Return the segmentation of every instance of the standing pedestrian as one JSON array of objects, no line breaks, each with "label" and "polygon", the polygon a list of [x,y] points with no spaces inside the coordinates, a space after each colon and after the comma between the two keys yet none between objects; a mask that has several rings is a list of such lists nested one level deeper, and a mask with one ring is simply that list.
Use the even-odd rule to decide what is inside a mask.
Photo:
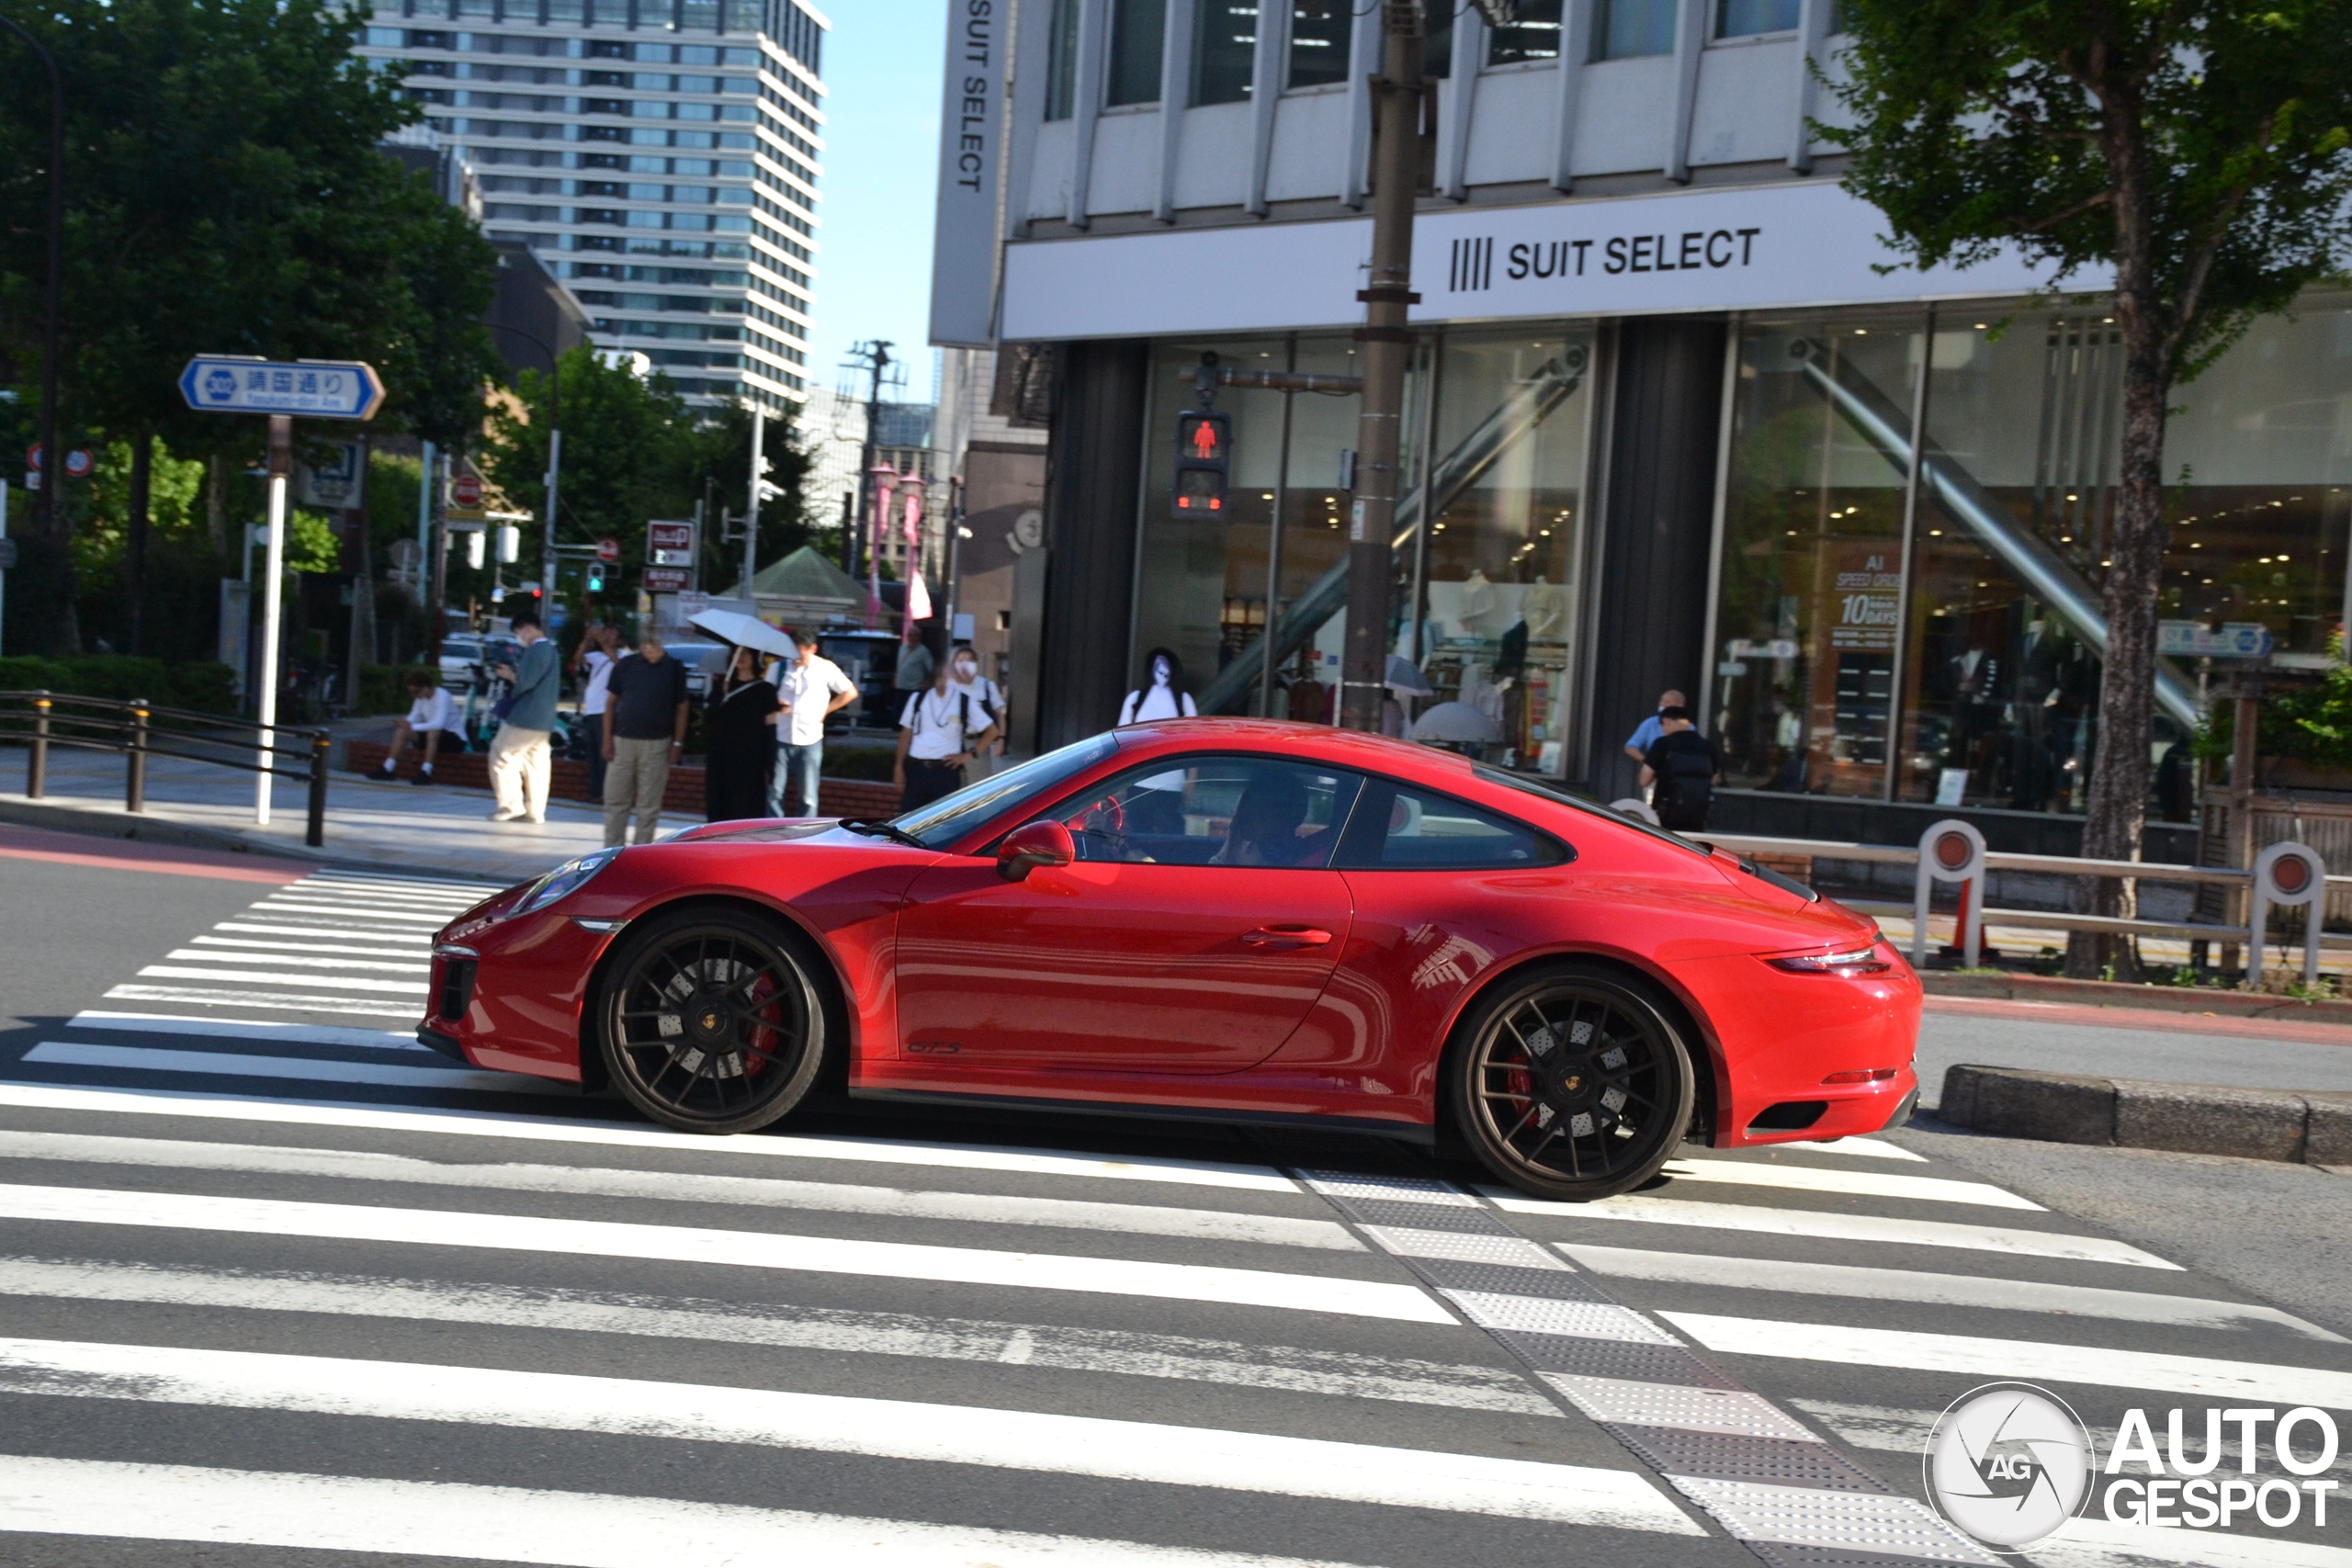
[{"label": "standing pedestrian", "polygon": [[1641,722],[1624,744],[1624,754],[1636,762],[1644,761],[1647,752],[1663,733],[1662,719],[1666,709],[1685,706],[1685,694],[1679,690],[1668,689],[1661,693],[1657,712]]},{"label": "standing pedestrian", "polygon": [[974,703],[974,720],[994,728],[998,738],[985,746],[976,744],[972,749],[973,761],[967,767],[967,776],[975,780],[989,777],[994,770],[996,758],[1002,750],[1005,714],[1002,694],[995,682],[980,673],[978,655],[969,643],[956,643],[951,658],[951,688],[969,695]]},{"label": "standing pedestrian", "polygon": [[546,638],[536,612],[517,608],[510,616],[510,626],[522,651],[514,664],[500,664],[495,672],[511,684],[492,748],[489,769],[497,805],[491,820],[544,822],[551,766],[550,744],[560,685],[560,660],[556,647]]},{"label": "standing pedestrian", "polygon": [[587,738],[586,751],[589,778],[589,793],[592,799],[602,801],[605,765],[602,743],[602,715],[607,704],[609,678],[616,661],[619,639],[618,628],[608,623],[600,623],[588,628],[577,663],[585,679],[581,705],[582,728]]},{"label": "standing pedestrian", "polygon": [[[788,712],[776,731],[778,756],[769,789],[769,816],[818,816],[826,719],[856,700],[858,689],[839,666],[820,654],[817,634],[804,629],[792,634],[797,659],[779,678],[779,695]],[[797,798],[787,803],[788,791]]]},{"label": "standing pedestrian", "polygon": [[1662,709],[1658,716],[1661,733],[1645,755],[1640,782],[1645,786],[1655,785],[1651,803],[1661,826],[1674,831],[1703,830],[1712,803],[1713,782],[1721,763],[1713,742],[1694,729],[1691,710],[1678,705]]},{"label": "standing pedestrian", "polygon": [[[974,733],[983,747],[995,739],[996,728],[976,713],[970,694],[955,691],[950,681],[951,668],[941,664],[929,689],[910,696],[901,718],[892,780],[902,791],[901,810],[912,810],[953,793],[964,784],[964,768],[971,760]],[[974,717],[983,720],[976,731]]]},{"label": "standing pedestrian", "polygon": [[763,674],[762,661],[753,649],[736,647],[725,673],[713,681],[708,698],[705,773],[706,818],[711,821],[755,818],[764,815],[777,749],[773,736],[782,711],[776,689]]},{"label": "standing pedestrian", "polygon": [[1123,702],[1117,727],[1162,719],[1198,716],[1197,705],[1184,684],[1181,661],[1171,649],[1162,647],[1151,649],[1145,659],[1148,683],[1131,692]]},{"label": "standing pedestrian", "polygon": [[648,843],[654,840],[671,769],[682,752],[688,715],[687,682],[682,662],[669,656],[658,634],[649,626],[641,637],[635,655],[620,659],[610,674],[602,728],[602,750],[607,767],[604,795],[605,846],[619,846],[628,835],[632,808],[636,816],[635,843]]}]

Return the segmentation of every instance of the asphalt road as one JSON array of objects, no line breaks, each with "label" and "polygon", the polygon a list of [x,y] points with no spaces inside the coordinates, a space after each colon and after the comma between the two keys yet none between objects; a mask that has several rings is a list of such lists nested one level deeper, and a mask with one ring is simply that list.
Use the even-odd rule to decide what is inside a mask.
[{"label": "asphalt road", "polygon": [[[429,932],[471,889],[331,871],[277,886],[152,863],[130,869],[43,858],[0,842],[9,940],[0,1102],[0,1562],[49,1564],[790,1563],[1612,1565],[1993,1563],[1921,1506],[1920,1440],[1947,1404],[1986,1381],[2021,1377],[2061,1393],[2105,1442],[2132,1408],[2188,1410],[2192,1446],[2207,1405],[2352,1408],[2352,1322],[2324,1289],[2344,1261],[2232,1239],[2281,1202],[2316,1217],[2337,1178],[1975,1139],[1922,1125],[1865,1143],[1683,1155],[1646,1192],[1577,1208],[1482,1191],[1473,1175],[1370,1140],[835,1106],[750,1138],[697,1141],[648,1126],[616,1102],[460,1069],[408,1043]],[[2340,1564],[2347,1502],[2329,1520],[2194,1533],[2080,1522],[2030,1558],[2051,1568],[2196,1562]]]}]

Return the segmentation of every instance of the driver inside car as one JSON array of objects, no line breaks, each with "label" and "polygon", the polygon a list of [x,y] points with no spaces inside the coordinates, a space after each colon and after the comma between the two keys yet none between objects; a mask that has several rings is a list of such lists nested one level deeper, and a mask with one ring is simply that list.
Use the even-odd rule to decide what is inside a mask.
[{"label": "driver inside car", "polygon": [[1247,786],[1234,810],[1226,844],[1210,863],[1257,866],[1295,866],[1321,855],[1320,830],[1306,829],[1310,805],[1306,789],[1286,770],[1258,777]]}]

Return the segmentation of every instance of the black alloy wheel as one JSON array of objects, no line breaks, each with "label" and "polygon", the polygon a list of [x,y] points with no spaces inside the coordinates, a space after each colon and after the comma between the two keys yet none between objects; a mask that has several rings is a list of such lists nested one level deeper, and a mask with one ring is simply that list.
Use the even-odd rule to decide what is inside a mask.
[{"label": "black alloy wheel", "polygon": [[1451,1061],[1450,1088],[1457,1125],[1487,1168],[1506,1181],[1536,1196],[1584,1201],[1623,1192],[1648,1181],[1674,1151],[1691,1118],[1695,1091],[1691,1053],[1645,983],[1604,965],[1562,962],[1514,976],[1473,1009]]},{"label": "black alloy wheel", "polygon": [[780,1119],[799,1102],[818,1075],[824,1051],[824,1013],[796,936],[773,919],[747,912],[690,910],[646,920],[628,931],[602,987],[598,1013],[609,1077],[625,1097],[651,1118],[681,1130],[712,1134],[748,1132]]}]

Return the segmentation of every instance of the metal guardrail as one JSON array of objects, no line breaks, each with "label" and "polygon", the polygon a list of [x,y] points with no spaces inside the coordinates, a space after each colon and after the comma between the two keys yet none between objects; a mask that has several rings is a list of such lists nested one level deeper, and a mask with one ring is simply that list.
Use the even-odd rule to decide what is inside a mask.
[{"label": "metal guardrail", "polygon": [[[1962,885],[1954,942],[1973,966],[1980,956],[1983,927],[1987,922],[2029,929],[2216,941],[2247,947],[2253,978],[2260,976],[2270,908],[2307,908],[2304,964],[2306,982],[2315,979],[2320,948],[2352,948],[2352,937],[2327,937],[2321,930],[2321,908],[2327,886],[2352,886],[2352,876],[2328,876],[2318,852],[2297,842],[2266,848],[2251,870],[1987,851],[1974,827],[1958,818],[1930,824],[1917,846],[1879,845],[1706,832],[1702,841],[1738,853],[1919,866],[1915,896],[1913,948],[1915,959],[1925,958],[1929,892],[1936,880]],[[2247,924],[2165,921],[2069,912],[1984,908],[1984,874],[1995,869],[2157,883],[2229,886],[2251,890]]]},{"label": "metal guardrail", "polygon": [[[107,699],[41,691],[0,691],[0,741],[17,740],[28,745],[26,795],[40,800],[46,791],[50,750],[53,748],[119,752],[126,758],[125,801],[129,813],[144,813],[148,758],[163,757],[302,782],[308,785],[307,846],[322,847],[332,736],[329,730],[268,727],[222,716],[153,705],[141,699]],[[279,758],[301,759],[300,766],[281,765]]]}]

